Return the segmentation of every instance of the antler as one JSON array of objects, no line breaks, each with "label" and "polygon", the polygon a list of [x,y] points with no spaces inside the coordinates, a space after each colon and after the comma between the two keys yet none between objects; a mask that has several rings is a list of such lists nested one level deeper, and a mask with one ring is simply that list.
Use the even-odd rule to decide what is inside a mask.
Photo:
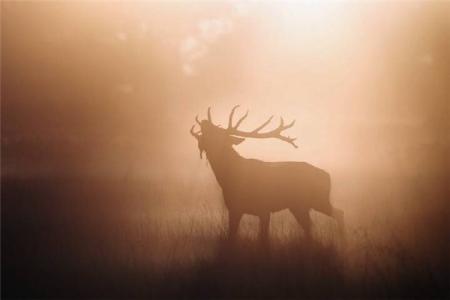
[{"label": "antler", "polygon": [[296,138],[292,138],[288,136],[284,136],[280,133],[285,130],[292,127],[295,123],[295,120],[285,126],[283,118],[280,118],[280,123],[278,127],[268,132],[260,133],[260,131],[270,123],[273,118],[273,115],[261,125],[252,131],[249,132],[238,130],[239,126],[242,122],[248,115],[248,110],[245,115],[239,119],[235,126],[232,125],[232,121],[235,110],[240,106],[236,105],[232,110],[229,117],[229,121],[227,130],[229,134],[242,137],[257,138],[276,138],[281,140],[287,142],[296,148],[299,148],[295,143]]},{"label": "antler", "polygon": [[199,139],[201,135],[200,134],[201,131],[196,132],[194,131],[195,125],[193,125],[190,130],[191,135],[197,139],[197,140]]},{"label": "antler", "polygon": [[[213,123],[211,115],[211,107],[208,107],[207,114],[208,121],[211,123]],[[196,122],[200,125],[201,125],[201,121],[199,120],[198,115],[195,118]]]},{"label": "antler", "polygon": [[[193,130],[194,130],[195,124],[191,129],[190,131],[191,133],[194,137],[198,137],[201,132],[201,130],[195,133]],[[207,117],[209,122],[212,123],[211,110],[211,109],[209,106],[207,112]],[[195,118],[196,123],[201,126],[202,122],[197,115]]]},{"label": "antler", "polygon": [[211,111],[211,107],[208,107],[207,113],[208,121],[212,123]]},{"label": "antler", "polygon": [[237,129],[239,126],[248,115],[248,109],[247,111],[238,121],[235,126],[232,125],[233,117],[235,111],[239,106],[240,105],[235,105],[237,106],[234,106],[231,112],[229,117],[229,121],[227,130],[233,129]]}]

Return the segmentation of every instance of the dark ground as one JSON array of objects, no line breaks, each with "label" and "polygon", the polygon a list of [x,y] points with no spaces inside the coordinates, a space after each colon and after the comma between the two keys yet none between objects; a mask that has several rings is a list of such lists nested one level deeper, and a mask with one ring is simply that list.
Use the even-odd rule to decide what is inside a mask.
[{"label": "dark ground", "polygon": [[[361,242],[345,252],[336,245],[319,241],[306,246],[301,237],[284,243],[274,238],[268,247],[253,239],[242,238],[233,246],[223,238],[224,228],[214,228],[212,238],[193,228],[191,234],[173,235],[148,217],[148,224],[127,218],[132,212],[143,207],[143,200],[163,198],[161,188],[144,182],[129,182],[126,189],[120,188],[116,182],[76,180],[35,179],[7,180],[2,180],[2,298],[249,298],[449,298],[449,273],[448,258],[438,257],[429,258],[419,255],[395,239],[388,245],[378,245],[369,239],[366,231],[356,230],[350,232],[350,237]],[[172,238],[177,242],[163,249],[164,262],[158,262],[156,249]],[[210,248],[208,255],[188,247],[191,243]],[[175,250],[184,252],[185,259],[175,259]],[[444,247],[449,244],[445,242],[430,247]]]}]

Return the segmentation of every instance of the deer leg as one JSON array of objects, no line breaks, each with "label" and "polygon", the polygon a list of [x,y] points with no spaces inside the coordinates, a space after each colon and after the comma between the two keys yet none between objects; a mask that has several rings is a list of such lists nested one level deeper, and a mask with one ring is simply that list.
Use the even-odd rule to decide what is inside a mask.
[{"label": "deer leg", "polygon": [[306,239],[311,239],[311,226],[312,224],[311,219],[309,213],[309,211],[304,211],[291,210],[291,211],[299,224],[300,224],[303,229],[304,230]]},{"label": "deer leg", "polygon": [[270,217],[270,213],[268,213],[259,216],[260,220],[260,237],[262,241],[268,241],[269,237],[269,233]]},{"label": "deer leg", "polygon": [[344,213],[342,210],[333,207],[332,210],[332,217],[336,220],[339,230],[340,235],[341,237],[344,241],[345,243],[345,232],[344,217]]},{"label": "deer leg", "polygon": [[239,213],[229,211],[228,215],[229,219],[229,226],[228,237],[231,239],[235,239],[236,235],[237,237],[237,233],[239,226],[239,225],[242,215],[243,214]]},{"label": "deer leg", "polygon": [[341,239],[344,243],[344,245],[346,241],[344,219],[344,212],[340,209],[334,207],[330,204],[324,208],[320,210],[319,211],[332,218],[336,221],[339,233],[339,235]]}]

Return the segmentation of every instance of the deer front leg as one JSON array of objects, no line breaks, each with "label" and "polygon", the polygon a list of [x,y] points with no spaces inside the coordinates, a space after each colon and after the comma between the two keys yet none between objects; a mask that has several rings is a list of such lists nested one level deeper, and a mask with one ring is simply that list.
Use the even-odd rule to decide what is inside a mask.
[{"label": "deer front leg", "polygon": [[229,219],[229,223],[228,236],[229,239],[235,239],[236,235],[237,237],[237,232],[239,227],[240,219],[241,221],[242,214],[237,212],[231,211],[229,211],[228,215]]}]

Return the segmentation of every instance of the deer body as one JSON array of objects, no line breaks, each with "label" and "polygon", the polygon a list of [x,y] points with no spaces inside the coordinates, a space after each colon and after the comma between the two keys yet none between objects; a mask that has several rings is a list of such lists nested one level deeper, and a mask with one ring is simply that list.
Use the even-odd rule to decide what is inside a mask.
[{"label": "deer body", "polygon": [[208,121],[197,122],[201,125],[201,134],[190,131],[199,141],[200,156],[204,151],[223,193],[224,201],[229,213],[229,234],[231,238],[236,234],[240,220],[243,214],[251,214],[259,217],[262,238],[267,238],[270,219],[270,213],[286,209],[290,210],[309,237],[311,224],[309,213],[311,209],[321,212],[336,219],[341,228],[343,228],[343,212],[331,206],[329,197],[331,184],[329,174],[323,170],[304,162],[267,162],[241,157],[233,147],[244,140],[241,136],[258,138],[259,136],[279,138],[296,146],[293,139],[279,135],[281,131],[293,125],[284,126],[282,119],[280,126],[272,132],[260,134],[259,130],[265,126],[267,122],[252,132],[236,131],[239,125],[246,116],[239,120],[236,126],[232,127],[232,117],[235,107],[230,115],[229,128],[225,130],[212,124],[210,120],[210,114],[208,110]]},{"label": "deer body", "polygon": [[307,210],[311,208],[319,211],[326,209],[328,201],[330,188],[330,177],[326,172],[307,163],[301,162],[266,162],[254,159],[243,158],[236,153],[230,154],[218,159],[206,149],[206,154],[219,184],[222,189],[225,203],[228,209],[248,214],[257,215],[264,213],[274,212],[289,208]]}]

